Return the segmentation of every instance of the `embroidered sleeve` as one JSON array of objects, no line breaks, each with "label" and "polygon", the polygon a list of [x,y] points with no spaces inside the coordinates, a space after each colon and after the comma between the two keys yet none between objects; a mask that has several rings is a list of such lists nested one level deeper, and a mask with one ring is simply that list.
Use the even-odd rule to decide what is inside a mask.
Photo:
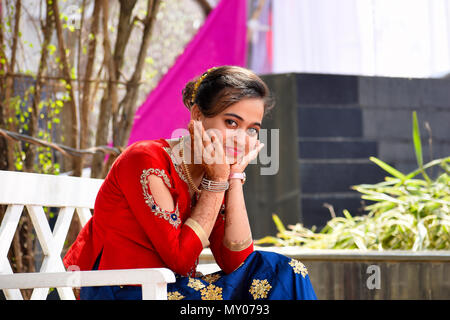
[{"label": "embroidered sleeve", "polygon": [[177,201],[174,211],[168,211],[160,207],[156,202],[149,189],[148,184],[148,177],[150,174],[154,174],[162,178],[166,185],[171,189],[171,184],[169,179],[164,169],[148,168],[150,169],[144,169],[142,175],[141,173],[140,181],[142,188],[145,203],[149,206],[151,210],[157,217],[162,218],[167,221],[176,228],[181,224],[179,212],[178,203]]},{"label": "embroidered sleeve", "polygon": [[[167,268],[182,276],[188,276],[195,268],[197,260],[203,248],[202,240],[189,224],[183,223],[180,212],[181,208],[185,207],[180,201],[179,195],[173,191],[173,181],[168,173],[171,168],[163,149],[150,152],[146,150],[137,150],[136,148],[122,154],[117,164],[115,178],[128,203],[130,211],[148,238],[154,248]],[[151,174],[158,175],[170,189],[175,205],[173,212],[165,210],[156,203],[148,184],[148,178]]]}]

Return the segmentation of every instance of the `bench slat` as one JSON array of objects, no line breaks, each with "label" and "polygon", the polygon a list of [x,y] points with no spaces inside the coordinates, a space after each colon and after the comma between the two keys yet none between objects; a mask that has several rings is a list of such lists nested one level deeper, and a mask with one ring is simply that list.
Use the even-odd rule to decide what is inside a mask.
[{"label": "bench slat", "polygon": [[90,208],[76,208],[76,211],[79,217],[82,228],[87,223],[92,216],[91,211],[88,209]]},{"label": "bench slat", "polygon": [[[129,285],[136,284],[142,286],[143,299],[167,299],[167,283],[175,282],[175,276],[171,270],[163,268],[66,272],[61,257],[61,253],[74,213],[78,214],[82,227],[92,218],[91,211],[94,207],[96,196],[104,180],[7,171],[0,171],[0,204],[8,205],[0,226],[0,287],[3,291],[7,299],[23,300],[20,289],[30,288],[34,289],[30,299],[46,299],[49,288],[56,287],[61,299],[74,299],[73,287],[113,285]],[[22,214],[24,206],[26,207],[44,255],[43,261],[39,272],[33,273],[13,273],[7,255]],[[43,207],[60,207],[55,226],[52,231]]]},{"label": "bench slat", "polygon": [[23,210],[24,205],[9,205],[6,211],[0,226],[0,264],[5,259],[7,259],[7,255],[16,230],[20,219],[21,214]]},{"label": "bench slat", "polygon": [[[7,300],[23,300],[23,297],[19,289],[4,289],[3,292]],[[1,260],[0,264],[1,263],[3,262],[3,266],[1,266],[0,273],[9,275],[13,274],[13,271],[10,265],[6,259],[6,263]],[[2,282],[0,280],[0,289],[1,287]]]},{"label": "bench slat", "polygon": [[[102,286],[111,285],[142,285],[143,289],[143,299],[167,299],[167,283],[175,282],[175,277],[172,271],[166,268],[151,268],[149,269],[133,269],[111,270],[82,271],[47,273],[25,273],[5,275],[0,275],[0,289],[20,289],[57,287],[55,288],[68,287]],[[46,299],[44,297],[37,295],[34,298]]]},{"label": "bench slat", "polygon": [[102,179],[98,179],[51,175],[8,171],[4,171],[0,170],[0,204],[16,204],[35,205],[55,207],[80,207],[93,208],[97,194],[103,181]]}]

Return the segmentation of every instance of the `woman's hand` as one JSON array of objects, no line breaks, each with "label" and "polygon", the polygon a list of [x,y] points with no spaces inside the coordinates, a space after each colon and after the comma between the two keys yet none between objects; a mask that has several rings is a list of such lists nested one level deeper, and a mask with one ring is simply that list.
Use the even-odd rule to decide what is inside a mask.
[{"label": "woman's hand", "polygon": [[227,181],[230,173],[230,164],[227,163],[226,158],[221,140],[212,130],[205,131],[203,124],[199,121],[191,120],[188,125],[188,129],[190,133],[191,141],[191,159],[197,159],[196,163],[200,163],[200,159],[205,171],[205,175],[210,179],[217,181]]},{"label": "woman's hand", "polygon": [[244,156],[239,159],[236,163],[231,165],[230,168],[230,173],[242,173],[250,162],[257,157],[258,153],[261,151],[264,146],[264,143],[261,143],[258,139],[256,142],[253,148],[251,148],[249,138],[250,137],[246,136],[246,139]]}]

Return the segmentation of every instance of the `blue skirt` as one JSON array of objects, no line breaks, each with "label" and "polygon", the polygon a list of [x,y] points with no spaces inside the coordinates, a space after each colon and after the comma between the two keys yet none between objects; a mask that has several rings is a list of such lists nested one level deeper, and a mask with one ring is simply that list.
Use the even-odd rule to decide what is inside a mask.
[{"label": "blue skirt", "polygon": [[[247,258],[242,265],[229,275],[221,271],[200,277],[177,277],[175,283],[169,283],[167,287],[169,300],[292,300],[317,300],[306,267],[299,261],[277,253],[262,251],[254,251]],[[140,286],[104,286],[102,287],[85,287],[80,290],[80,300],[142,300],[142,292]]]}]

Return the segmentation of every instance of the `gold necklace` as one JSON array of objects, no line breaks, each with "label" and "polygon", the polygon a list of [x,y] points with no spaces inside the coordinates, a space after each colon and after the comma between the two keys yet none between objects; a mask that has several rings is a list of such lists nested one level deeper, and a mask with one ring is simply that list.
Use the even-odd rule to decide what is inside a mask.
[{"label": "gold necklace", "polygon": [[181,137],[180,144],[181,142],[181,147],[180,154],[182,158],[182,160],[181,164],[183,169],[186,174],[188,182],[190,186],[196,193],[200,194],[201,192],[201,190],[195,185],[188,169],[185,163],[184,154],[184,137]]}]

